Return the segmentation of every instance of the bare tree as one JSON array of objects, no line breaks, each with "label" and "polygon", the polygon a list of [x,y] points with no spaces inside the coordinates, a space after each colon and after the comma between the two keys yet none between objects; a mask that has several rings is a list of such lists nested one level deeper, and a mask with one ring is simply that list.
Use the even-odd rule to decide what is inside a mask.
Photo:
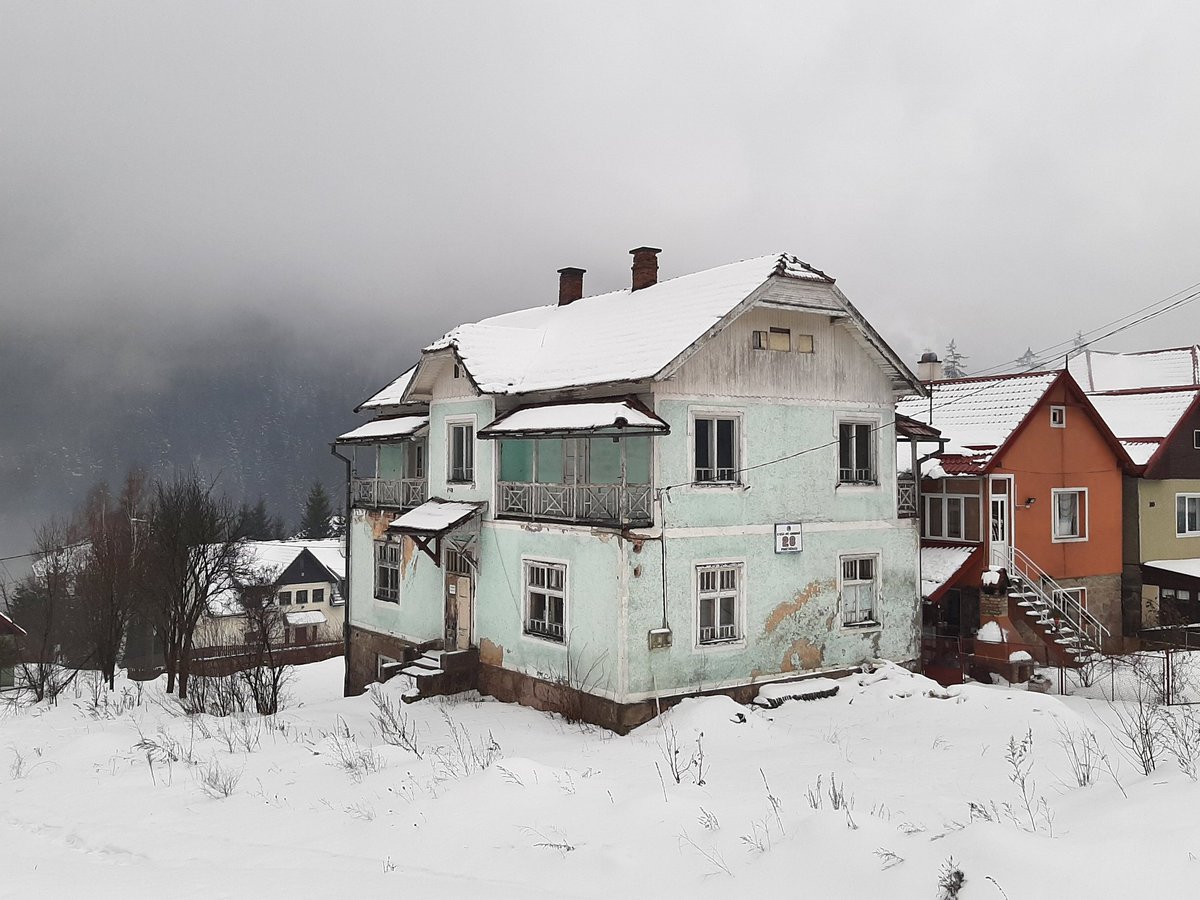
[{"label": "bare tree", "polygon": [[274,580],[265,575],[255,575],[251,582],[241,586],[241,604],[245,613],[246,627],[244,638],[248,653],[250,665],[239,673],[247,687],[260,715],[272,715],[278,712],[285,687],[292,675],[292,667],[284,662],[280,651],[285,642],[286,626],[282,612],[276,604]]},{"label": "bare tree", "polygon": [[145,510],[145,480],[143,474],[135,470],[129,473],[120,496],[115,498],[103,481],[90,492],[84,504],[81,528],[84,539],[81,568],[78,580],[79,611],[92,662],[101,672],[110,690],[115,686],[115,672],[131,618],[141,604],[145,590],[144,554],[138,540],[138,532]]},{"label": "bare tree", "polygon": [[150,600],[163,646],[168,676],[167,692],[177,691],[180,698],[185,698],[195,630],[212,597],[230,587],[235,579],[240,562],[241,516],[226,497],[215,495],[213,486],[204,484],[197,473],[192,472],[168,482],[156,481],[148,510],[147,559]]},{"label": "bare tree", "polygon": [[16,640],[17,669],[22,686],[31,693],[36,701],[48,700],[52,702],[74,679],[79,668],[86,664],[80,646],[78,621],[75,614],[75,585],[78,566],[79,548],[73,528],[59,520],[52,520],[37,530],[35,537],[35,560],[32,573],[17,585],[5,602],[26,633]]}]

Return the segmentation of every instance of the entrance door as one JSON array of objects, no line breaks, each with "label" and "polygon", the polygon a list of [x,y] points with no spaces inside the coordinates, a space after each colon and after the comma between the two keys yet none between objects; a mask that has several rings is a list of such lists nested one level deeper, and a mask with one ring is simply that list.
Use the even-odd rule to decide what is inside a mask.
[{"label": "entrance door", "polygon": [[1008,568],[1011,542],[1011,518],[1010,489],[1011,479],[994,477],[990,481],[990,566]]},{"label": "entrance door", "polygon": [[471,645],[473,612],[473,582],[468,561],[464,553],[448,546],[444,551],[445,593],[445,621],[444,648],[448,650],[468,649]]}]

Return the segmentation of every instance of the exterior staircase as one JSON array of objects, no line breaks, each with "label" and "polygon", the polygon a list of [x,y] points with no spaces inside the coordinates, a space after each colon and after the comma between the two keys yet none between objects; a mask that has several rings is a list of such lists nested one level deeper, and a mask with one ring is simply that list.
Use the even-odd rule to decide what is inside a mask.
[{"label": "exterior staircase", "polygon": [[1047,649],[1049,661],[1052,665],[1075,666],[1092,655],[1104,652],[1106,640],[1111,636],[1109,630],[1081,605],[1074,594],[1066,591],[1020,550],[1012,547],[1006,561],[1009,580],[1008,595],[1010,606],[1019,609],[1035,632],[1040,635]]},{"label": "exterior staircase", "polygon": [[399,670],[400,674],[407,675],[414,679],[416,692],[412,695],[405,694],[404,699],[408,703],[427,697],[459,693],[475,689],[478,683],[479,655],[477,648],[448,651],[434,648],[425,650],[404,664]]}]

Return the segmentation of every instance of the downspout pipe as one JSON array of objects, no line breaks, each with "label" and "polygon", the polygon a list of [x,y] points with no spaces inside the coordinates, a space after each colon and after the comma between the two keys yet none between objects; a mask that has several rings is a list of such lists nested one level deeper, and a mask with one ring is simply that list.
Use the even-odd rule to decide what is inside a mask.
[{"label": "downspout pipe", "polygon": [[344,552],[346,564],[344,583],[344,597],[345,607],[343,627],[343,651],[344,665],[343,696],[348,697],[354,695],[351,689],[350,666],[351,654],[350,645],[351,601],[351,570],[350,545],[352,482],[352,463],[350,458],[341,454],[338,450],[338,445],[334,441],[330,446],[331,454],[344,462],[346,475],[345,502],[343,519],[344,523]]}]

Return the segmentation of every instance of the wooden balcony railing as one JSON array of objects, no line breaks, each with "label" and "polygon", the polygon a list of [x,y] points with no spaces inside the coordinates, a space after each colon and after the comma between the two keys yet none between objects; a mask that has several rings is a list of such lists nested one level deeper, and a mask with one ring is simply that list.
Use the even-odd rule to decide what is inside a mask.
[{"label": "wooden balcony railing", "polygon": [[903,518],[914,518],[918,516],[917,503],[917,487],[914,479],[901,477],[897,481],[898,505],[898,517]]},{"label": "wooden balcony railing", "polygon": [[352,482],[352,504],[357,507],[381,507],[396,508],[405,510],[415,508],[426,500],[427,482],[424,478],[385,479],[379,478],[355,478]]},{"label": "wooden balcony railing", "polygon": [[514,482],[499,482],[498,515],[505,517],[624,526],[647,526],[653,523],[652,504],[652,491],[650,485],[588,484],[549,484]]}]

